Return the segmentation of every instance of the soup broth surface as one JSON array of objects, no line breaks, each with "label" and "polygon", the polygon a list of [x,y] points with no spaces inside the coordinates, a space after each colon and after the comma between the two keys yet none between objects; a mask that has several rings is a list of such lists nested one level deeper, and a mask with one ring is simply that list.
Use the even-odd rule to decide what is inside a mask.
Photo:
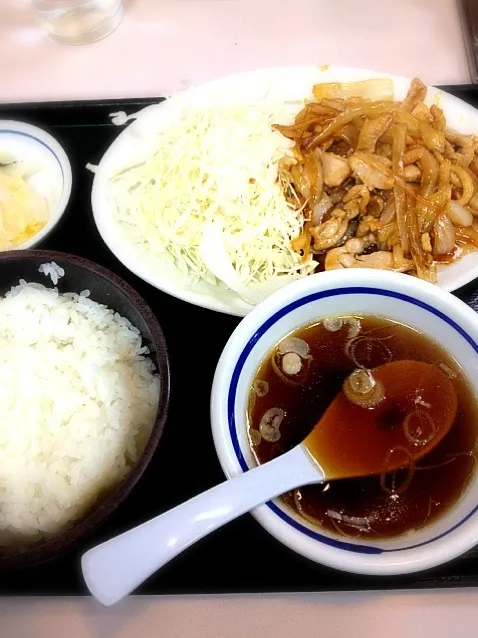
[{"label": "soup broth surface", "polygon": [[[312,524],[336,535],[377,539],[397,536],[432,523],[458,501],[469,485],[475,469],[475,447],[478,428],[478,409],[476,397],[459,365],[438,345],[419,332],[408,327],[379,317],[358,316],[330,318],[299,330],[289,336],[301,341],[294,342],[294,350],[299,350],[301,359],[300,373],[286,375],[283,368],[285,340],[266,357],[256,373],[251,391],[248,411],[249,437],[251,448],[258,463],[264,463],[284,453],[303,441],[341,390],[346,378],[357,369],[369,370],[394,360],[417,360],[436,365],[451,378],[458,399],[458,410],[450,431],[436,448],[415,463],[410,462],[403,469],[377,476],[339,480],[300,488],[283,496],[285,503]],[[276,408],[283,416],[277,433],[270,436],[260,425],[265,413]],[[364,441],[362,453],[367,456],[368,441]],[[405,417],[398,413],[392,427]]]}]

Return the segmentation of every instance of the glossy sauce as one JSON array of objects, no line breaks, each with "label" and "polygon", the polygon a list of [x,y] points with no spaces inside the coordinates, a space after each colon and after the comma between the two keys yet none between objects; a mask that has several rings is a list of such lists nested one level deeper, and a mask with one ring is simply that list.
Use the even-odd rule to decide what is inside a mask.
[{"label": "glossy sauce", "polygon": [[353,400],[364,396],[352,394],[352,401],[342,392],[338,394],[304,442],[306,447],[322,468],[326,476],[331,479],[360,477],[388,472],[403,467],[413,468],[415,462],[436,447],[448,432],[455,420],[457,408],[457,398],[452,381],[439,367],[414,360],[393,361],[364,373],[366,383],[371,378],[379,392],[370,406],[357,405]]},{"label": "glossy sauce", "polygon": [[[391,361],[414,360],[436,365],[436,382],[421,380],[414,395],[401,395],[400,384],[404,376],[398,365],[392,385],[394,397],[378,411],[374,426],[401,436],[404,417],[410,410],[423,404],[429,414],[437,415],[453,409],[444,389],[452,383],[457,399],[456,415],[449,432],[434,450],[413,463],[404,461],[405,469],[379,476],[332,481],[326,484],[303,487],[283,496],[287,504],[312,523],[336,534],[374,538],[396,536],[434,521],[446,512],[460,497],[468,485],[475,469],[475,441],[478,430],[476,397],[458,366],[439,346],[412,329],[380,318],[360,317],[360,334],[350,339],[350,327],[347,323],[338,331],[330,332],[321,324],[310,326],[293,334],[308,343],[309,349],[306,372],[300,384],[289,384],[274,371],[270,355],[261,365],[255,378],[267,382],[268,392],[262,397],[252,390],[249,411],[250,429],[256,430],[251,437],[251,447],[259,463],[276,457],[303,441],[340,391],[345,379],[360,365],[371,369]],[[372,429],[357,437],[358,428],[350,428],[350,438],[340,433],[341,445],[336,445],[327,432],[314,440],[319,455],[326,448],[328,452],[327,471],[338,476],[350,465],[350,459],[363,460],[363,467],[371,457],[384,454]],[[279,408],[286,413],[280,427],[280,439],[273,443],[261,439],[257,445],[259,424],[263,415],[269,408]],[[368,409],[350,405],[354,415],[347,423],[357,425]],[[392,458],[396,451],[388,459],[384,458],[384,470]],[[351,357],[350,343],[354,344]]]}]

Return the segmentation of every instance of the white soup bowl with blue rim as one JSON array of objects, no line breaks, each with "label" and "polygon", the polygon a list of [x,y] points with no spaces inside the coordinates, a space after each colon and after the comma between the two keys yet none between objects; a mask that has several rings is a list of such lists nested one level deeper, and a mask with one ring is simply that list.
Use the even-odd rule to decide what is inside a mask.
[{"label": "white soup bowl with blue rim", "polygon": [[72,186],[72,175],[71,166],[67,155],[60,143],[50,134],[37,126],[12,120],[0,120],[0,158],[5,155],[14,158],[18,163],[27,165],[32,172],[26,179],[28,185],[46,200],[49,211],[49,218],[45,225],[34,235],[24,242],[18,245],[15,249],[27,249],[34,248],[44,240],[58,224],[64,213],[70,198]]},{"label": "white soup bowl with blue rim", "polygon": [[[214,441],[221,466],[229,479],[255,466],[256,462],[248,444],[246,407],[251,383],[258,366],[276,344],[293,331],[328,316],[357,314],[378,316],[400,322],[420,331],[441,344],[463,369],[478,395],[478,315],[460,300],[436,286],[407,275],[375,270],[350,269],[327,272],[310,276],[289,285],[270,296],[244,318],[229,339],[217,366],[211,395],[211,416]],[[476,473],[466,493],[443,517],[431,525],[392,539],[381,540],[345,539],[314,527],[289,508],[279,499],[266,503],[252,512],[257,521],[277,539],[296,552],[324,565],[355,573],[378,575],[402,574],[427,569],[455,558],[478,543],[478,478]]]}]

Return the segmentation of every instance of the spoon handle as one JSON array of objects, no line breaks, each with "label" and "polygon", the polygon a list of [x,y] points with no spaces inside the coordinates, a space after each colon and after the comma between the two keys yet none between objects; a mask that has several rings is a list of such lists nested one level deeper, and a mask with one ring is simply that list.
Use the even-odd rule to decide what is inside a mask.
[{"label": "spoon handle", "polygon": [[201,538],[244,513],[289,490],[302,485],[322,481],[324,477],[319,467],[300,445],[289,452],[270,462],[248,471],[201,494],[165,513],[86,552],[81,561],[84,579],[90,592],[104,605],[112,605],[131,592],[162,566]]}]

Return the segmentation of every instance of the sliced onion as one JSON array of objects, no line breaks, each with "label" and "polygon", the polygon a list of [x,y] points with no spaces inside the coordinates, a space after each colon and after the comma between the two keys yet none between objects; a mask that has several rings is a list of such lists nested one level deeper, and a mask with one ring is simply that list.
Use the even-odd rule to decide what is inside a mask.
[{"label": "sliced onion", "polygon": [[249,437],[250,441],[253,446],[257,446],[260,445],[262,438],[260,433],[257,429],[249,428]]},{"label": "sliced onion", "polygon": [[321,199],[313,208],[311,216],[311,221],[313,226],[317,226],[321,223],[324,216],[333,206],[333,204],[330,198],[327,194],[324,194]]},{"label": "sliced onion", "polygon": [[434,221],[434,236],[433,253],[436,255],[442,255],[452,253],[455,246],[455,232],[453,224],[447,214],[442,214]]},{"label": "sliced onion", "polygon": [[344,524],[345,526],[350,527],[359,531],[364,532],[371,532],[370,523],[370,519],[367,517],[361,517],[350,515],[340,513],[333,510],[328,509],[326,512],[327,515],[331,520],[337,530],[343,533],[341,529],[335,522]]},{"label": "sliced onion", "polygon": [[472,213],[466,208],[456,201],[452,200],[448,211],[448,215],[452,223],[459,226],[468,227],[472,225],[474,219]]},{"label": "sliced onion", "polygon": [[289,353],[297,353],[300,357],[305,359],[309,353],[309,346],[307,342],[301,339],[294,337],[288,337],[279,343],[278,348],[279,353],[283,355]]},{"label": "sliced onion", "polygon": [[[392,352],[384,342],[386,338],[372,337],[365,335],[360,335],[350,340],[346,343],[345,351],[346,355],[351,359],[357,368],[361,368],[367,370],[371,367],[371,358],[370,354],[373,348],[380,347],[380,360],[378,363],[382,364],[389,363],[393,358]],[[359,347],[366,347],[369,351],[368,361],[361,362],[357,359],[359,354],[357,351]]]},{"label": "sliced onion", "polygon": [[468,204],[470,210],[475,217],[478,216],[478,196],[476,193],[470,200]]},{"label": "sliced onion", "polygon": [[328,517],[338,521],[342,521],[343,519],[342,514],[333,510],[328,509],[326,512],[326,513]]},{"label": "sliced onion", "polygon": [[347,399],[354,404],[364,408],[369,408],[378,405],[383,399],[385,395],[385,389],[382,383],[374,378],[371,371],[358,368],[348,376],[343,385],[343,391]]},{"label": "sliced onion", "polygon": [[319,526],[321,521],[313,517],[306,512],[303,507],[301,502],[302,498],[302,493],[301,495],[300,489],[295,489],[293,495],[294,502],[297,510],[300,515],[313,526],[315,527]]},{"label": "sliced onion", "polygon": [[392,222],[395,217],[395,204],[394,197],[392,194],[387,201],[384,209],[382,213],[381,220],[382,227],[391,222]]},{"label": "sliced onion", "polygon": [[342,517],[342,521],[347,525],[359,528],[368,528],[370,524],[370,521],[368,517],[361,517],[348,515],[344,514]]},{"label": "sliced onion", "polygon": [[[415,472],[415,461],[410,451],[406,448],[402,446],[396,446],[389,451],[384,463],[385,467],[385,471],[380,475],[380,485],[383,491],[395,497],[405,492],[412,480]],[[393,455],[398,451],[403,452],[407,458],[403,464],[402,468],[408,470],[407,477],[398,488],[395,485],[396,469],[392,474],[392,486],[390,489],[386,484],[386,479],[388,474],[391,473],[386,469],[391,466],[393,468],[397,465],[392,462]]]},{"label": "sliced onion", "polygon": [[331,332],[335,332],[339,331],[343,328],[344,322],[343,318],[339,317],[331,317],[323,320],[323,325],[325,329]]},{"label": "sliced onion", "polygon": [[279,408],[272,408],[267,410],[261,419],[259,429],[260,434],[265,441],[270,442],[277,442],[281,436],[279,428],[285,416],[285,412]]},{"label": "sliced onion", "polygon": [[348,378],[351,389],[356,393],[363,395],[369,394],[373,390],[376,385],[376,381],[371,372],[359,368],[351,373]]},{"label": "sliced onion", "polygon": [[299,374],[302,368],[302,362],[301,358],[297,353],[293,352],[289,352],[283,355],[281,363],[283,372],[289,376],[295,376]]},{"label": "sliced onion", "polygon": [[423,471],[437,469],[443,467],[452,463],[456,460],[457,456],[453,456],[453,457],[446,460],[440,463],[432,465],[424,466],[416,466],[416,471]]},{"label": "sliced onion", "polygon": [[349,325],[348,338],[348,339],[352,339],[356,338],[359,334],[361,330],[361,324],[359,319],[355,317],[350,317],[345,320],[345,322]]},{"label": "sliced onion", "polygon": [[435,423],[430,414],[424,410],[416,409],[409,413],[405,418],[403,424],[404,433],[407,439],[412,445],[419,446],[424,446],[431,442],[435,437],[437,431]]},{"label": "sliced onion", "polygon": [[361,528],[365,527],[366,529],[370,524],[370,519],[367,517],[360,517],[351,515],[343,514],[334,510],[327,509],[326,513],[328,517],[337,521],[342,522],[347,525],[354,527]]},{"label": "sliced onion", "polygon": [[[301,384],[305,379],[308,370],[308,366],[304,366],[303,374],[299,375],[295,377],[289,376],[283,371],[282,366],[282,356],[277,350],[271,358],[271,365],[273,370],[278,377],[286,384],[296,386]],[[305,362],[309,362],[309,359],[306,359]]]},{"label": "sliced onion", "polygon": [[269,390],[269,386],[268,382],[260,379],[255,379],[253,383],[253,388],[255,393],[258,397],[262,397],[266,396]]},{"label": "sliced onion", "polygon": [[248,402],[248,412],[251,413],[255,406],[257,395],[252,389],[249,393]]}]

